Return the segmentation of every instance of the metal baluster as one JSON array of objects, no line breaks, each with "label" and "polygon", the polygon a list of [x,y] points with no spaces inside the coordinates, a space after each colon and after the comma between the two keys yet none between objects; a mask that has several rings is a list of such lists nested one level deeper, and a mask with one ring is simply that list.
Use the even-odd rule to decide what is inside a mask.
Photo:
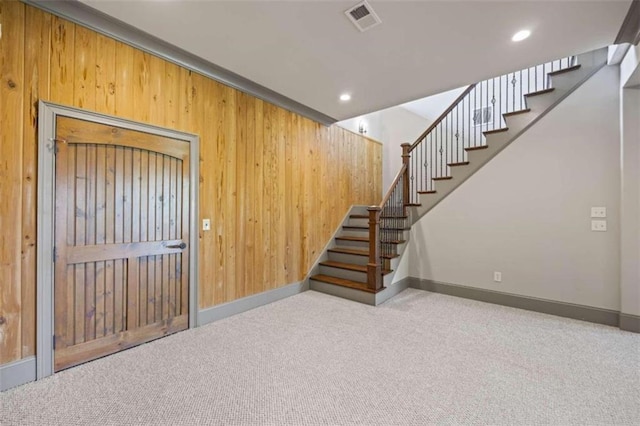
[{"label": "metal baluster", "polygon": [[523,109],[522,108],[523,97],[522,90],[523,86],[522,81],[522,71],[520,71],[520,80],[519,85],[520,83],[519,101],[519,110]]},{"label": "metal baluster", "polygon": [[460,104],[456,105],[456,157],[455,161],[456,163],[460,162],[459,157],[459,105]]},{"label": "metal baluster", "polygon": [[444,151],[444,169],[443,176],[449,175],[448,174],[448,168],[447,164],[449,163],[448,155],[449,157],[449,150],[448,146],[449,142],[449,133],[448,126],[449,128],[448,121],[448,113],[444,120],[445,122],[445,129],[444,136],[445,134]]},{"label": "metal baluster", "polygon": [[466,116],[464,112],[464,101],[463,99],[462,106],[462,134],[461,132],[462,138],[462,144],[463,148],[462,153],[461,151],[463,161],[465,161],[465,153],[464,149],[465,143],[464,132],[464,128]]},{"label": "metal baluster", "polygon": [[435,161],[435,144],[433,136],[431,137],[430,150],[430,170],[429,185],[428,190],[433,190],[433,179],[435,176],[435,168],[437,167],[437,163]]}]

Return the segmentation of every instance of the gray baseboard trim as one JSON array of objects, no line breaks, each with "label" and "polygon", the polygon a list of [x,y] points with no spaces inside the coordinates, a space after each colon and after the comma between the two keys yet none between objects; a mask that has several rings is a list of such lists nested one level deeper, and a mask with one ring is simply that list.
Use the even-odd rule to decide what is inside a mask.
[{"label": "gray baseboard trim", "polygon": [[381,304],[385,302],[410,287],[411,277],[406,277],[392,284],[384,290],[376,294],[375,301],[376,306]]},{"label": "gray baseboard trim", "polygon": [[26,358],[2,365],[0,365],[0,392],[36,380],[36,358],[32,356],[27,358]]},{"label": "gray baseboard trim", "polygon": [[640,333],[640,316],[630,314],[620,313],[619,327],[621,330],[628,331],[636,333]]},{"label": "gray baseboard trim", "polygon": [[490,290],[445,283],[429,280],[410,277],[410,287],[423,290],[496,304],[511,307],[580,320],[617,327],[620,320],[620,313],[615,311],[581,305],[535,298]]},{"label": "gray baseboard trim", "polygon": [[248,94],[325,125],[329,126],[338,120],[331,117],[237,74],[210,62],[121,21],[78,1],[22,0],[23,2],[91,29],[97,32],[169,61],[187,69],[191,70]]},{"label": "gray baseboard trim", "polygon": [[300,281],[278,288],[223,304],[208,308],[199,311],[197,317],[197,324],[200,326],[256,308],[309,290],[309,286],[304,281]]}]

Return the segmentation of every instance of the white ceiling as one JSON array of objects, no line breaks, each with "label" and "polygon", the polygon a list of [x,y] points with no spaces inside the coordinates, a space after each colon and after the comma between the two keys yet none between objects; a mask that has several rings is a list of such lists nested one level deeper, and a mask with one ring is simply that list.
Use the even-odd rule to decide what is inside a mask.
[{"label": "white ceiling", "polygon": [[466,86],[458,88],[427,97],[406,103],[401,105],[401,107],[433,123],[454,101],[466,88]]},{"label": "white ceiling", "polygon": [[[132,0],[120,1],[81,0],[86,4],[305,105],[340,120],[425,97],[494,76],[568,55],[587,51],[613,43],[632,0],[485,1],[481,0],[415,1],[369,0],[383,23],[361,34],[344,15],[344,11],[360,0],[342,1],[305,0],[291,1],[260,0],[248,1],[187,1],[183,0],[143,1]],[[523,28],[531,29],[533,34],[529,39],[517,44],[509,40],[513,33]],[[347,91],[353,96],[349,103],[339,102],[338,95]]]}]

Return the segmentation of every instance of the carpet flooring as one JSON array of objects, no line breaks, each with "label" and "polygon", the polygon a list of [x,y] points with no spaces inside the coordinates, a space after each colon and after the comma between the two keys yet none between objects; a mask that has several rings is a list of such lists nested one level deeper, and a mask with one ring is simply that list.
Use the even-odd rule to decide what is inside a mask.
[{"label": "carpet flooring", "polygon": [[208,424],[231,425],[295,425],[564,424],[586,425],[590,424],[640,425],[640,335],[609,327],[410,289],[376,308],[311,291],[199,328],[182,332],[57,374],[42,381],[31,383],[0,394],[0,425],[185,425]]}]

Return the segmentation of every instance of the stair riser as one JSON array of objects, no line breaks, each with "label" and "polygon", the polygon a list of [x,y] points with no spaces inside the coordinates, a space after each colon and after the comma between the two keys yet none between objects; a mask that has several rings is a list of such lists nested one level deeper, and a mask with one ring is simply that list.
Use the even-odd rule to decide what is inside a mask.
[{"label": "stair riser", "polygon": [[520,114],[512,115],[505,118],[506,126],[510,128],[519,129],[524,127],[530,123],[535,116],[530,112]]},{"label": "stair riser", "polygon": [[345,263],[350,263],[360,265],[366,265],[368,262],[368,257],[364,256],[332,252],[328,252],[328,256],[329,260]]},{"label": "stair riser", "polygon": [[336,239],[336,244],[339,246],[347,247],[351,248],[355,248],[363,250],[368,250],[369,246],[369,242],[352,241],[348,240],[342,240]]},{"label": "stair riser", "polygon": [[567,91],[559,88],[552,92],[542,95],[535,96],[526,98],[527,107],[531,109],[531,113],[535,114],[535,118],[541,113],[547,110],[550,104],[554,103],[564,95]]},{"label": "stair riser", "polygon": [[375,294],[330,284],[313,280],[309,280],[310,288],[312,290],[328,294],[354,301],[370,305],[375,305]]},{"label": "stair riser", "polygon": [[348,225],[353,226],[368,226],[368,222],[369,220],[365,218],[350,218],[348,221]]},{"label": "stair riser", "polygon": [[341,232],[341,236],[349,236],[364,237],[368,237],[369,235],[369,229],[359,229],[343,228]]},{"label": "stair riser", "polygon": [[367,283],[367,274],[362,272],[349,270],[321,265],[320,266],[320,274],[326,275],[334,277],[346,279],[358,282]]}]

